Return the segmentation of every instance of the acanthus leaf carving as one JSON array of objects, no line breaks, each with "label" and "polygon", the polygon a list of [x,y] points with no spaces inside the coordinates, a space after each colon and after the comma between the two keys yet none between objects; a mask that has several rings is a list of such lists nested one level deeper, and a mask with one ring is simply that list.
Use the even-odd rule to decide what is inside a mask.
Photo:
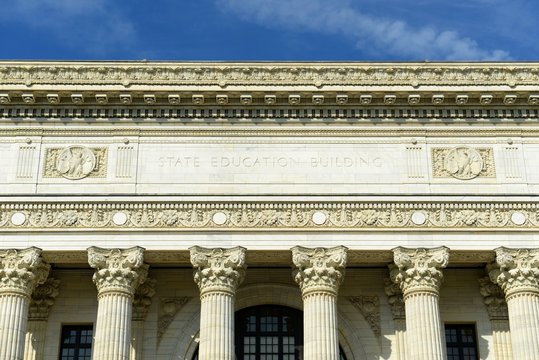
[{"label": "acanthus leaf carving", "polygon": [[381,325],[380,306],[380,302],[378,296],[351,296],[347,298],[360,312],[367,322],[376,337],[381,337]]},{"label": "acanthus leaf carving", "polygon": [[292,249],[292,259],[296,268],[293,273],[293,278],[300,287],[303,297],[311,293],[320,291],[329,292],[336,295],[340,285],[343,281],[345,268],[347,261],[347,248],[343,246],[339,246],[331,248],[308,248],[297,246]]},{"label": "acanthus leaf carving", "polygon": [[399,247],[393,250],[394,254],[394,264],[390,264],[390,276],[392,281],[398,284],[401,288],[405,298],[409,295],[416,292],[428,292],[438,294],[439,288],[443,280],[443,276],[442,269],[448,265],[449,257],[449,249],[445,246],[430,249],[422,248],[411,249],[407,248]]},{"label": "acanthus leaf carving", "polygon": [[32,293],[29,308],[29,320],[47,320],[50,310],[54,304],[55,300],[59,293],[59,289],[60,281],[56,279],[49,277],[44,283],[37,286]]},{"label": "acanthus leaf carving", "polygon": [[174,319],[176,315],[181,309],[191,298],[189,297],[175,297],[173,298],[163,298],[160,303],[158,320],[157,335],[158,342],[161,340],[167,329]]},{"label": "acanthus leaf carving", "polygon": [[198,286],[203,297],[207,292],[219,291],[222,292],[234,293],[243,280],[245,275],[245,255],[246,249],[242,247],[236,247],[228,249],[218,248],[206,248],[195,246],[190,248],[190,259],[194,269],[194,279]]},{"label": "acanthus leaf carving", "polygon": [[405,319],[405,305],[402,291],[399,285],[393,282],[389,277],[384,280],[385,286],[385,293],[386,293],[393,317],[393,319]]},{"label": "acanthus leaf carving", "polygon": [[139,285],[134,294],[133,303],[132,315],[132,319],[138,321],[143,321],[146,317],[150,306],[152,302],[152,298],[155,294],[155,287],[156,281],[155,279],[147,278],[143,283]]},{"label": "acanthus leaf carving", "polygon": [[488,266],[489,275],[492,281],[499,285],[503,290],[508,301],[511,297],[523,292],[530,292],[539,293],[539,249],[513,249],[501,247],[496,249],[496,262]]},{"label": "acanthus leaf carving", "polygon": [[32,247],[20,250],[16,249],[12,249],[0,250],[0,293],[7,293],[14,292],[25,296],[30,297],[36,286],[45,282],[50,272],[50,265],[45,263],[42,259],[41,254],[41,249]]},{"label": "acanthus leaf carving", "polygon": [[91,246],[88,250],[88,261],[91,267],[96,269],[93,276],[93,280],[98,290],[99,295],[111,292],[117,292],[126,294],[132,297],[138,286],[146,280],[148,269],[148,265],[143,263],[143,255],[144,249],[140,247],[135,247],[127,249],[105,249]]},{"label": "acanthus leaf carving", "polygon": [[483,301],[487,309],[488,315],[491,320],[508,320],[508,310],[506,301],[504,293],[500,286],[492,282],[488,276],[482,278],[478,280],[480,287],[480,292],[483,297]]}]

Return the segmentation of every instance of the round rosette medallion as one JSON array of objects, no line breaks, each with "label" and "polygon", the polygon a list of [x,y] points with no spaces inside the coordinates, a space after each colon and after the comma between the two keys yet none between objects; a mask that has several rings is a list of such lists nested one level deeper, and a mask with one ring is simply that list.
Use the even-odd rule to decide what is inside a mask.
[{"label": "round rosette medallion", "polygon": [[483,160],[480,153],[477,150],[463,146],[461,147],[457,147],[450,150],[445,159],[445,167],[452,177],[462,180],[468,180],[477,177],[483,169]]},{"label": "round rosette medallion", "polygon": [[89,148],[78,146],[72,146],[63,150],[59,155],[56,162],[56,169],[65,179],[76,180],[84,178],[90,174],[94,169],[96,165],[96,158],[93,152]]}]

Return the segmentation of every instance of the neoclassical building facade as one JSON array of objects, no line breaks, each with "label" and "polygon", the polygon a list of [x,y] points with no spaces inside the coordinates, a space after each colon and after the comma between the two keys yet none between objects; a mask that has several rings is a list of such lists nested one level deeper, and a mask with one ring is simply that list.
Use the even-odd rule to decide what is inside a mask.
[{"label": "neoclassical building facade", "polygon": [[0,360],[184,360],[379,360],[539,360],[539,63],[212,63],[104,62],[0,62]]}]

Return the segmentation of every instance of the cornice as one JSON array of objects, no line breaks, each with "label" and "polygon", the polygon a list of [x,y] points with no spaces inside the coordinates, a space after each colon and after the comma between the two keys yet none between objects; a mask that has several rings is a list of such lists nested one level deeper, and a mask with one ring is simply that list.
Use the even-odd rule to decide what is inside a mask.
[{"label": "cornice", "polygon": [[437,201],[354,201],[346,202],[324,201],[224,201],[190,202],[186,201],[138,202],[113,201],[21,202],[0,203],[0,232],[97,231],[233,231],[346,231],[490,231],[503,232],[539,231],[539,202]]},{"label": "cornice", "polygon": [[117,85],[122,86],[147,85],[215,85],[221,87],[232,85],[246,86],[251,85],[271,86],[280,85],[311,85],[317,87],[333,85],[406,85],[415,87],[433,85],[461,86],[466,85],[492,85],[514,87],[521,85],[536,85],[539,81],[539,63],[345,63],[267,63],[261,62],[257,63],[159,62],[14,62],[0,62],[0,84],[18,84],[26,86],[42,84],[97,85]]}]

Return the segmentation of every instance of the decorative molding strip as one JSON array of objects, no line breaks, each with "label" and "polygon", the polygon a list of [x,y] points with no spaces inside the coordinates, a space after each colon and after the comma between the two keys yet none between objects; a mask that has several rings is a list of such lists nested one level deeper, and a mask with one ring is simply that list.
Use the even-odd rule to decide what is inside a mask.
[{"label": "decorative molding strip", "polygon": [[0,204],[0,231],[51,231],[78,230],[82,231],[141,230],[151,229],[157,231],[272,231],[332,231],[374,231],[378,230],[393,231],[449,230],[458,231],[537,231],[539,227],[539,202],[512,203],[506,202],[413,202],[409,201],[389,202],[194,202],[177,202],[101,202],[30,203],[12,202]]},{"label": "decorative molding strip", "polygon": [[92,119],[92,122],[109,122],[113,119],[144,119],[157,121],[158,119],[184,121],[198,119],[229,122],[248,121],[247,119],[262,119],[270,121],[286,120],[291,122],[303,120],[307,120],[323,122],[328,120],[348,123],[352,120],[366,122],[375,119],[385,119],[393,121],[411,121],[415,119],[421,119],[436,122],[463,120],[484,121],[494,121],[498,122],[509,119],[539,119],[539,109],[514,107],[510,108],[429,108],[373,107],[365,108],[343,107],[304,107],[299,108],[281,107],[271,108],[263,107],[219,108],[215,107],[193,108],[163,108],[159,107],[143,108],[109,107],[71,108],[31,107],[0,107],[0,121],[10,121],[24,119],[45,119],[49,122],[62,119]]},{"label": "decorative molding strip", "polygon": [[223,87],[230,85],[312,85],[318,87],[329,85],[408,85],[416,87],[423,85],[448,85],[452,86],[503,85],[514,87],[518,85],[536,85],[539,81],[539,64],[535,63],[405,63],[401,64],[377,63],[189,63],[107,62],[0,62],[0,84],[19,84],[27,86],[38,84],[116,85],[128,86],[135,85],[216,85]]},{"label": "decorative molding strip", "polygon": [[[44,136],[51,137],[117,137],[121,136],[160,137],[243,137],[259,136],[266,137],[349,137],[353,138],[374,137],[390,137],[407,138],[436,137],[455,138],[461,143],[460,137],[496,137],[535,138],[539,137],[539,128],[525,127],[495,127],[491,128],[479,127],[450,127],[418,127],[400,128],[390,127],[382,128],[381,126],[373,127],[269,127],[262,128],[249,126],[242,127],[238,126],[230,127],[219,126],[211,127],[202,125],[203,126],[146,128],[142,127],[82,127],[78,128],[44,127],[20,127],[6,128],[0,127],[0,137],[7,137],[11,138],[18,137]],[[14,139],[18,142],[24,142],[26,139]]]}]

